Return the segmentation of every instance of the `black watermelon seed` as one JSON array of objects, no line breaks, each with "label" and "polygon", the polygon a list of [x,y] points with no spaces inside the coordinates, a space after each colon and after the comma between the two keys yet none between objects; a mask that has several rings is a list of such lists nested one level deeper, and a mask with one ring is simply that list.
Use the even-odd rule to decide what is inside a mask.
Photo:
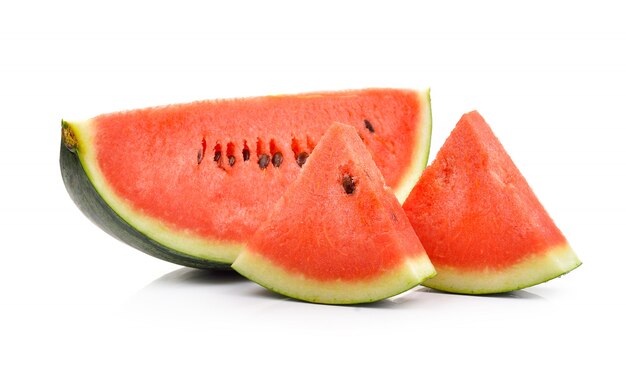
[{"label": "black watermelon seed", "polygon": [[268,165],[270,160],[268,155],[266,154],[262,154],[259,158],[258,163],[260,168],[263,169],[267,168]]},{"label": "black watermelon seed", "polygon": [[243,155],[243,159],[244,161],[248,161],[250,158],[250,150],[248,148],[244,148],[246,149],[243,149],[242,153]]},{"label": "black watermelon seed", "polygon": [[301,167],[305,164],[309,156],[310,155],[306,152],[302,152],[300,153],[299,153],[296,159],[297,164]]},{"label": "black watermelon seed", "polygon": [[375,131],[370,121],[366,119],[364,121],[365,128],[371,132],[369,133],[374,133]]},{"label": "black watermelon seed", "polygon": [[351,175],[347,173],[345,174],[344,174],[342,179],[342,183],[344,190],[347,194],[351,194],[354,192],[355,188],[355,183]]},{"label": "black watermelon seed", "polygon": [[235,161],[235,156],[231,155],[229,156],[228,157],[228,161],[230,166],[232,167],[234,164],[236,160]]},{"label": "black watermelon seed", "polygon": [[197,158],[197,162],[198,166],[202,161],[204,156],[204,151],[202,148],[198,150]]},{"label": "black watermelon seed", "polygon": [[214,161],[217,162],[220,160],[221,156],[221,151],[216,151],[214,157]]},{"label": "black watermelon seed", "polygon": [[277,152],[273,155],[272,159],[272,163],[275,167],[279,167],[282,164],[283,160],[283,156],[281,152]]}]

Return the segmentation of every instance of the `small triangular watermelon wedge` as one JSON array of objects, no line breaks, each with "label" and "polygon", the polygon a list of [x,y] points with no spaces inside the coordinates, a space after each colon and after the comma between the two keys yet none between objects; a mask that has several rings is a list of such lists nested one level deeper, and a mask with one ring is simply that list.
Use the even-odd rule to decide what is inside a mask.
[{"label": "small triangular watermelon wedge", "polygon": [[539,201],[526,181],[489,126],[478,112],[474,111],[463,116],[443,145],[432,164],[426,169],[404,204],[403,208],[438,272],[437,276],[424,283],[427,287],[456,293],[481,294],[505,292],[523,288],[544,282],[569,272],[581,264],[568,242]]},{"label": "small triangular watermelon wedge", "polygon": [[297,177],[277,203],[267,220],[257,229],[251,240],[231,266],[242,275],[275,292],[301,300],[329,304],[351,304],[377,301],[409,290],[435,274],[435,270],[394,194],[384,183],[384,179],[355,129],[351,126],[335,123],[327,131]]}]

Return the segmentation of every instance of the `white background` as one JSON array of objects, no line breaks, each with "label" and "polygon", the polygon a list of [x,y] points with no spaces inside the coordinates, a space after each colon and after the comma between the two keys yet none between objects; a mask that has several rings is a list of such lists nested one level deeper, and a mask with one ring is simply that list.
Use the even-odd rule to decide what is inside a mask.
[{"label": "white background", "polygon": [[[389,365],[438,366],[624,366],[624,257],[626,140],[626,25],[623,9],[605,2],[477,2],[457,3],[430,1],[425,3],[388,1],[344,3],[321,1],[283,3],[264,1],[198,6],[182,1],[135,5],[131,2],[3,2],[0,6],[0,119],[0,366],[204,366],[272,363],[279,366]],[[463,112],[477,109],[482,113],[584,263],[580,268],[557,280],[506,295],[479,297],[436,293],[420,287],[397,298],[367,306],[323,306],[292,301],[273,294],[234,274],[193,271],[152,258],[114,240],[88,221],[73,204],[63,187],[58,162],[61,118],[78,119],[116,110],[200,99],[367,87],[432,87],[433,129],[431,160]]]}]

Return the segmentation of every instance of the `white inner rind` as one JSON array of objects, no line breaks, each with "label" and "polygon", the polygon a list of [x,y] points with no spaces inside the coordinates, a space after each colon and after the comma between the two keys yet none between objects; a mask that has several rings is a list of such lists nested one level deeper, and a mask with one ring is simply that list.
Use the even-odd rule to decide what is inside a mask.
[{"label": "white inner rind", "polygon": [[91,130],[92,122],[88,120],[77,123],[68,123],[73,130],[78,142],[78,154],[87,175],[97,191],[107,204],[124,220],[140,232],[167,247],[185,254],[201,258],[230,264],[234,261],[244,244],[230,241],[218,240],[212,240],[198,235],[187,229],[176,229],[145,214],[133,207],[126,201],[115,194],[108,184],[97,163],[96,155],[93,149],[93,134]]},{"label": "white inner rind", "polygon": [[399,294],[416,286],[436,274],[436,272],[426,254],[413,258],[409,258],[397,267],[371,279],[350,281],[342,280],[320,281],[298,273],[290,272],[272,262],[260,254],[244,249],[231,267],[247,278],[277,293],[298,299],[316,303],[331,304],[351,304],[372,302],[384,299]]},{"label": "white inner rind", "polygon": [[417,182],[427,164],[430,150],[430,146],[432,126],[432,117],[430,97],[430,89],[425,90],[417,92],[417,96],[420,108],[420,114],[417,118],[417,123],[421,124],[420,129],[416,129],[414,138],[415,144],[411,162],[404,176],[398,181],[398,186],[393,190],[401,205],[406,199]]},{"label": "white inner rind", "polygon": [[437,276],[423,283],[424,286],[443,291],[466,294],[484,294],[506,292],[521,289],[547,281],[560,276],[580,266],[581,262],[568,244],[564,244],[555,247],[547,252],[537,256],[533,256],[512,266],[499,270],[487,270],[480,272],[459,270],[453,267],[437,266]]}]

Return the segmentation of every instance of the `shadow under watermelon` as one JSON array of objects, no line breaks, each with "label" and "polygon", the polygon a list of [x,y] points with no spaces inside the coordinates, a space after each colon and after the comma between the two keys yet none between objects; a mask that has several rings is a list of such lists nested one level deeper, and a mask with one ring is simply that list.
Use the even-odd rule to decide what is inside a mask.
[{"label": "shadow under watermelon", "polygon": [[198,269],[184,267],[168,273],[156,279],[145,287],[148,288],[158,285],[198,285],[221,284],[229,284],[243,282],[247,282],[249,281],[233,270],[228,269],[222,270]]},{"label": "shadow under watermelon", "polygon": [[526,290],[517,290],[506,292],[501,293],[485,294],[478,294],[474,295],[470,294],[462,294],[443,291],[433,289],[426,287],[415,290],[422,293],[429,293],[434,294],[456,296],[466,298],[483,298],[506,299],[523,299],[532,300],[530,299],[546,300],[543,296],[530,292]]}]

